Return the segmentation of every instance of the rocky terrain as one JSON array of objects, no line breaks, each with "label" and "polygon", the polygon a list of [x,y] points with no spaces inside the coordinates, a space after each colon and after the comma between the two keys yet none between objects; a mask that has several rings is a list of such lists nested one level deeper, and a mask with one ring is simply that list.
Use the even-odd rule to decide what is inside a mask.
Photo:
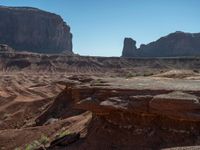
[{"label": "rocky terrain", "polygon": [[140,58],[108,57],[87,57],[74,55],[58,54],[41,54],[26,52],[17,52],[6,45],[0,45],[0,52],[0,150],[27,149],[39,149],[60,150],[64,149],[75,150],[86,150],[123,149],[127,150],[132,149],[185,149],[198,148],[200,142],[199,137],[200,133],[199,126],[200,122],[199,111],[200,110],[199,97],[200,75],[199,70],[200,58],[196,57],[168,58]]},{"label": "rocky terrain", "polygon": [[99,57],[81,56],[73,54],[72,49],[72,35],[70,32],[70,27],[58,15],[34,8],[26,7],[5,7],[1,6],[0,9],[0,150],[121,150],[130,150],[134,149],[141,150],[165,150],[200,149],[200,72],[199,68],[200,64],[200,33],[195,34],[180,32],[175,32],[146,45],[142,44],[140,48],[136,48],[136,41],[130,38],[125,38],[122,57]]},{"label": "rocky terrain", "polygon": [[123,57],[171,57],[190,56],[200,56],[200,33],[188,33],[177,31],[177,32],[169,34],[169,35],[162,37],[159,39],[146,45],[144,44],[141,45],[140,48],[136,48],[136,41],[130,38],[125,38],[124,42],[124,46],[122,54]]},{"label": "rocky terrain", "polygon": [[0,44],[6,44],[10,46],[19,51],[28,51],[40,53],[60,53],[64,51],[72,52],[72,35],[70,32],[70,28],[63,20],[60,16],[52,13],[41,10],[36,8],[24,7],[8,7],[0,6]]},{"label": "rocky terrain", "polygon": [[[13,84],[9,86],[5,83],[9,75],[1,75],[1,79],[5,80],[1,90],[1,105],[0,109],[1,113],[1,117],[0,145],[1,149],[10,149],[19,148],[24,149],[28,147],[52,149],[95,149],[99,150],[104,149],[139,149],[162,149],[175,147],[194,146],[199,145],[199,111],[200,107],[199,102],[199,88],[200,84],[199,79],[188,79],[192,76],[200,77],[199,74],[186,74],[184,78],[178,78],[150,76],[146,77],[142,76],[128,78],[118,77],[100,77],[79,75],[65,76],[57,74],[50,76],[50,74],[42,75],[40,79],[33,79],[39,76],[31,74],[24,75],[15,73],[15,78],[11,77],[11,82],[20,81],[22,86],[16,87],[9,91]],[[7,91],[2,92],[6,84]],[[21,90],[21,92],[16,91]]]},{"label": "rocky terrain", "polygon": [[94,75],[99,76],[103,75],[110,76],[140,76],[142,75],[147,76],[167,71],[181,69],[199,71],[200,57],[194,57],[158,58],[135,58],[113,57],[97,57],[83,56],[63,54],[41,54],[26,52],[17,52],[13,50],[13,49],[6,45],[2,45],[0,51],[0,70],[3,72],[33,72],[46,73],[44,72],[50,73],[83,74]]}]

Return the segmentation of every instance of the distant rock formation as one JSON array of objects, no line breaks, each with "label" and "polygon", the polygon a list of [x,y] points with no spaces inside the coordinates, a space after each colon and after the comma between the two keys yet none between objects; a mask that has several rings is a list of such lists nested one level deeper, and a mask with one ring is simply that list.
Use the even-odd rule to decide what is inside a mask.
[{"label": "distant rock formation", "polygon": [[188,56],[200,56],[200,33],[186,33],[178,31],[174,33],[173,33],[161,38],[154,42],[152,42],[146,45],[144,44],[141,45],[140,48],[136,49],[135,42],[130,48],[130,44],[126,42],[124,42],[124,48],[122,53],[122,57],[169,57]]},{"label": "distant rock formation", "polygon": [[137,49],[136,45],[136,41],[131,38],[125,38],[124,41],[124,45],[123,49],[122,56],[132,56],[136,53],[135,52]]},{"label": "distant rock formation", "polygon": [[68,51],[72,52],[72,35],[70,32],[70,27],[65,23],[61,17],[55,14],[44,11],[36,8],[24,7],[8,7],[0,6],[0,44],[6,44],[10,46],[19,51],[28,51],[40,53],[59,53],[63,51]]}]

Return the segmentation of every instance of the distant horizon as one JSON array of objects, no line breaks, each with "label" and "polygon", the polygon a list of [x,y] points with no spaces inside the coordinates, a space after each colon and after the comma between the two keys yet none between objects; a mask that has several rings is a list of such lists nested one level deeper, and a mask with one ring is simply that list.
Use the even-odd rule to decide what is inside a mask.
[{"label": "distant horizon", "polygon": [[199,9],[200,5],[200,0],[170,0],[163,2],[156,0],[149,1],[141,0],[121,0],[117,1],[111,0],[94,1],[90,0],[84,2],[80,0],[59,0],[59,2],[55,2],[54,0],[46,0],[42,1],[38,0],[15,0],[9,1],[5,0],[1,0],[0,5],[8,7],[31,7],[41,9],[61,16],[66,23],[70,26],[73,37],[73,52],[81,55],[90,56],[111,56],[116,57],[121,56],[123,45],[123,41],[125,37],[129,37],[137,41],[137,48],[142,44],[147,44],[171,33],[178,31],[189,33],[200,33],[200,13]]}]

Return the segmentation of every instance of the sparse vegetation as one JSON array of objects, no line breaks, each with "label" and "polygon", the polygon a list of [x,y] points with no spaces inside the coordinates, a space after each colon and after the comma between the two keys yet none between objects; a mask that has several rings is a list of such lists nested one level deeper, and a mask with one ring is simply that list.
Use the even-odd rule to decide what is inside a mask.
[{"label": "sparse vegetation", "polygon": [[162,71],[161,69],[160,73],[164,73],[163,69]]},{"label": "sparse vegetation", "polygon": [[91,82],[91,86],[102,86],[103,84],[105,87],[107,82],[102,80],[103,79],[98,79],[96,80],[95,80]]},{"label": "sparse vegetation", "polygon": [[99,79],[98,79],[93,82],[97,84],[101,83],[105,83],[103,80]]},{"label": "sparse vegetation", "polygon": [[34,150],[38,149],[41,145],[39,142],[39,141],[36,140],[34,141],[30,144],[28,144],[25,146],[25,150]]},{"label": "sparse vegetation", "polygon": [[2,119],[4,120],[10,117],[10,114],[5,113],[4,115],[3,113],[3,118]]},{"label": "sparse vegetation", "polygon": [[40,142],[43,146],[44,145],[48,144],[50,140],[49,139],[47,136],[43,135],[42,135],[39,141],[39,144]]},{"label": "sparse vegetation", "polygon": [[151,72],[139,73],[141,72],[135,73],[129,72],[126,76],[126,78],[130,78],[140,76],[150,76],[155,75]]},{"label": "sparse vegetation", "polygon": [[58,133],[56,137],[59,138],[61,138],[67,135],[71,134],[72,133],[68,130],[63,130],[59,133]]},{"label": "sparse vegetation", "polygon": [[[39,140],[37,140],[33,141],[33,142],[26,145],[25,144],[24,150],[35,150],[41,147],[45,147],[50,141],[48,137],[44,135],[43,134]],[[14,150],[23,150],[21,148],[17,148]]]},{"label": "sparse vegetation", "polygon": [[146,72],[145,74],[144,72],[144,76],[150,76],[154,75],[154,74],[150,72]]},{"label": "sparse vegetation", "polygon": [[126,76],[126,78],[131,78],[137,76],[136,74],[129,72]]},{"label": "sparse vegetation", "polygon": [[193,72],[195,73],[199,73],[199,70],[194,69]]}]

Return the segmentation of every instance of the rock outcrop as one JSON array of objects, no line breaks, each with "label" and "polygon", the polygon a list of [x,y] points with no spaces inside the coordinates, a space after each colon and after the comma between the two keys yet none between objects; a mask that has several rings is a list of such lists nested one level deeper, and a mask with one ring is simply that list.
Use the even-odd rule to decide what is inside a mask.
[{"label": "rock outcrop", "polygon": [[14,51],[14,49],[10,47],[9,46],[4,44],[0,44],[0,52],[7,53],[5,52],[13,53]]},{"label": "rock outcrop", "polygon": [[136,149],[159,149],[169,147],[190,145],[194,144],[198,144],[199,127],[200,119],[199,113],[200,105],[198,100],[198,96],[182,92],[164,91],[154,91],[153,89],[148,91],[135,89],[111,89],[103,88],[101,89],[93,88],[93,95],[89,98],[82,100],[77,107],[94,112],[93,118],[90,124],[86,143],[95,149],[111,149],[114,147],[120,149],[130,149],[134,147]]},{"label": "rock outcrop", "polygon": [[[68,111],[70,106],[77,110],[88,110],[93,113],[91,121],[88,126],[83,132],[87,132],[86,137],[82,141],[78,140],[67,147],[70,149],[90,149],[94,150],[107,149],[123,149],[127,150],[132,149],[158,149],[182,146],[198,145],[200,141],[199,136],[200,131],[199,127],[200,123],[200,117],[199,112],[200,108],[199,97],[198,80],[195,85],[187,80],[183,80],[185,86],[177,85],[178,80],[166,81],[166,79],[156,78],[149,78],[141,83],[138,79],[134,79],[127,81],[125,80],[121,81],[117,79],[110,79],[100,81],[98,80],[71,86],[62,93],[68,94],[65,99],[63,96],[63,101],[67,104],[70,102],[74,105],[69,105],[62,108],[63,110]],[[54,107],[61,108],[60,106],[54,104]],[[99,84],[94,85],[95,81]],[[154,81],[159,80],[159,83]],[[159,85],[161,81],[163,84]]]},{"label": "rock outcrop", "polygon": [[65,23],[61,17],[55,14],[44,11],[39,9],[27,7],[6,7],[0,6],[0,44],[6,44],[10,46],[19,51],[28,51],[40,53],[59,53],[63,51],[67,51],[72,52],[72,35],[70,32],[70,27]]},{"label": "rock outcrop", "polygon": [[129,57],[134,56],[135,53],[137,49],[136,45],[136,41],[132,40],[134,39],[129,38],[125,38],[124,41],[122,56],[131,56]]},{"label": "rock outcrop", "polygon": [[178,31],[174,33],[173,33],[161,38],[154,42],[152,42],[148,44],[147,45],[143,44],[136,50],[135,49],[135,45],[131,46],[133,47],[129,47],[128,48],[129,44],[125,43],[124,47],[128,47],[125,51],[123,50],[122,56],[125,57],[170,57],[189,56],[200,56],[200,33],[186,33]]},{"label": "rock outcrop", "polygon": [[[199,88],[200,84],[200,80],[191,79],[176,79],[156,77],[135,77],[127,79],[123,78],[93,77],[79,75],[71,76],[65,75],[53,76],[56,80],[53,79],[50,86],[45,79],[53,77],[47,76],[38,79],[37,76],[30,77],[31,73],[27,76],[31,79],[23,83],[28,77],[19,73],[20,82],[12,81],[13,75],[3,74],[0,76],[5,79],[2,86],[14,84],[14,87],[9,87],[4,90],[1,88],[1,113],[0,118],[2,119],[0,137],[0,147],[6,147],[3,149],[12,149],[19,147],[22,149],[32,144],[33,141],[40,141],[42,135],[48,139],[47,144],[37,146],[42,146],[42,149],[56,149],[81,150],[85,149],[90,150],[108,150],[117,149],[130,150],[135,149],[150,150],[175,147],[194,146],[200,144],[200,101],[200,92]],[[63,88],[63,90],[52,102],[53,98],[46,98],[50,95],[55,94],[55,86]],[[36,98],[36,101],[29,100],[23,101],[30,95],[16,96],[23,91],[25,93],[32,93],[30,98]],[[6,94],[9,90],[16,94],[11,98]],[[35,82],[36,77],[40,83]],[[38,97],[33,96],[39,93]],[[66,85],[65,90],[63,85]]]}]

